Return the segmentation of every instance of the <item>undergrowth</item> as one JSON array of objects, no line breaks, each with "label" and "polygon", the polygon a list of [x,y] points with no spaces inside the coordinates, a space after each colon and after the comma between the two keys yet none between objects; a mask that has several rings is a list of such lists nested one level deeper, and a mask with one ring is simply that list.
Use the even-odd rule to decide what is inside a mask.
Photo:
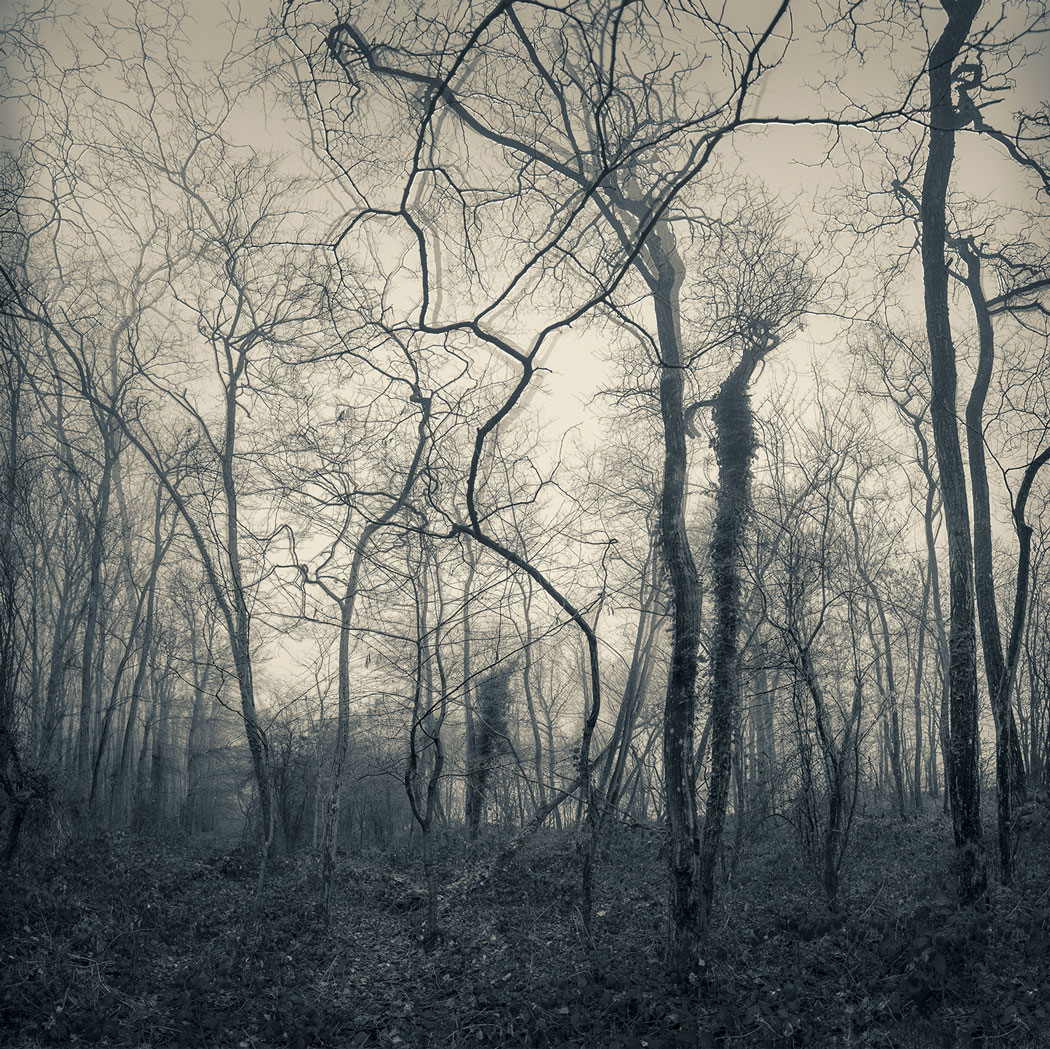
[{"label": "undergrowth", "polygon": [[[664,967],[665,874],[659,833],[611,831],[599,865],[594,920],[588,936],[576,909],[577,851],[571,834],[542,833],[471,897],[445,901],[442,940],[424,950],[415,885],[422,881],[414,845],[341,860],[336,910],[329,928],[319,920],[312,864],[275,862],[259,898],[251,850],[211,851],[126,837],[76,843],[55,857],[25,861],[6,877],[1,890],[0,1035],[18,1049],[89,1044],[147,1049],[234,1046],[243,1049],[330,1047],[608,1047],[612,1049],[728,1049],[732,1047],[1050,1047],[1050,869],[1045,841],[1033,840],[1022,855],[1015,886],[991,891],[981,910],[959,909],[949,888],[950,828],[934,814],[907,823],[876,816],[859,824],[842,910],[832,915],[801,868],[791,839],[770,826],[744,838],[751,843],[722,892],[713,934],[685,989],[670,983]],[[471,847],[449,833],[438,851],[446,884],[468,867],[492,863],[497,843]]]}]

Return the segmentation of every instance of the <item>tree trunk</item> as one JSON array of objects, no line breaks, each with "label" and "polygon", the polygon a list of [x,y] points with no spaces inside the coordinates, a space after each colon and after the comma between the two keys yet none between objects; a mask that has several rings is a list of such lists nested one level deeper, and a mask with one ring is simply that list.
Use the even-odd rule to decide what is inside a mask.
[{"label": "tree trunk", "polygon": [[3,362],[6,424],[3,436],[4,466],[2,481],[4,489],[0,501],[3,517],[0,523],[0,781],[5,797],[4,814],[7,824],[0,863],[6,866],[14,856],[29,801],[26,791],[26,781],[16,730],[16,697],[18,693],[19,655],[16,650],[19,643],[19,594],[23,571],[23,556],[15,537],[15,520],[22,501],[20,407],[22,384],[20,371],[5,351]]},{"label": "tree trunk", "polygon": [[[441,938],[438,902],[439,879],[434,846],[434,825],[438,810],[439,789],[445,758],[441,733],[448,706],[447,678],[440,649],[445,603],[443,598],[439,567],[434,567],[436,607],[435,626],[432,635],[428,625],[431,598],[428,577],[430,570],[428,552],[425,545],[418,560],[419,580],[413,580],[416,620],[416,670],[409,740],[409,753],[403,778],[412,814],[421,831],[423,868],[426,885],[426,917],[424,929],[424,946],[430,947]],[[430,765],[421,799],[420,792],[423,765],[428,757]],[[437,669],[440,700],[433,704],[435,664]],[[420,735],[426,740],[422,750],[416,745]],[[428,650],[428,640],[432,636],[433,656]]]},{"label": "tree trunk", "polygon": [[138,668],[132,686],[129,705],[117,767],[112,773],[113,781],[111,806],[117,819],[118,825],[126,825],[128,820],[128,796],[132,787],[131,780],[132,753],[139,707],[153,648],[157,577],[162,560],[174,536],[174,528],[165,543],[160,536],[163,512],[162,495],[164,489],[158,488],[154,510],[153,535],[154,554],[147,584],[145,617],[143,627]]},{"label": "tree trunk", "polygon": [[631,661],[620,707],[598,789],[609,807],[617,808],[622,791],[627,761],[633,740],[638,715],[646,695],[656,637],[661,621],[656,612],[660,597],[660,573],[655,553],[651,550],[651,562],[643,573],[641,591],[639,598],[639,612]]},{"label": "tree trunk", "polygon": [[90,793],[93,698],[95,693],[96,644],[101,597],[103,556],[111,493],[111,484],[115,454],[111,432],[105,423],[102,428],[104,463],[98,493],[98,506],[92,529],[89,559],[89,577],[85,625],[81,655],[80,704],[77,738],[76,762],[78,786],[78,805],[84,804],[80,817],[87,819],[86,800]]},{"label": "tree trunk", "polygon": [[950,658],[948,636],[945,624],[940,582],[940,570],[934,526],[938,486],[932,470],[928,443],[919,416],[910,416],[919,450],[918,461],[927,483],[923,520],[930,588],[930,595],[937,647],[937,667],[940,686],[940,701],[935,703],[936,749],[931,744],[931,759],[935,759],[935,750],[940,749],[945,779],[945,787],[942,801],[944,814],[949,814],[951,793],[950,782],[951,771],[948,714],[950,703]]},{"label": "tree trunk", "polygon": [[471,642],[472,638],[471,615],[471,593],[476,570],[476,558],[468,540],[467,555],[468,570],[465,585],[463,609],[463,694],[465,737],[465,780],[464,819],[469,841],[475,841],[480,820],[480,804],[477,796],[476,773],[477,757],[473,702]]},{"label": "tree trunk", "polygon": [[915,744],[913,775],[913,802],[916,814],[923,811],[922,755],[923,751],[922,692],[922,684],[924,673],[926,631],[930,594],[930,575],[927,571],[923,576],[923,593],[918,623],[918,634],[916,660],[913,687],[914,728]]},{"label": "tree trunk", "polygon": [[546,806],[546,791],[541,733],[534,700],[532,684],[533,672],[533,660],[532,656],[533,636],[531,619],[532,583],[530,578],[525,599],[524,615],[526,632],[524,640],[523,665],[522,671],[523,687],[532,735],[534,771],[537,790],[538,804],[540,808]]},{"label": "tree trunk", "polygon": [[338,655],[338,693],[337,730],[332,788],[322,836],[322,910],[326,920],[330,918],[335,862],[337,853],[340,805],[349,761],[350,682],[350,646],[352,621],[360,584],[360,575],[366,552],[374,535],[393,520],[404,504],[414,483],[425,447],[431,402],[416,388],[412,399],[421,405],[415,452],[401,491],[380,517],[364,526],[356,543],[344,591],[338,603],[340,611],[340,625]]},{"label": "tree trunk", "polygon": [[996,731],[996,773],[998,808],[998,837],[1001,879],[1005,885],[1012,881],[1011,811],[1013,798],[1022,798],[1024,790],[1024,771],[1016,724],[1006,685],[1007,670],[1000,630],[994,574],[990,495],[984,441],[983,410],[993,371],[995,350],[991,315],[982,288],[980,259],[971,241],[959,240],[954,243],[966,267],[966,284],[976,316],[979,338],[979,357],[977,370],[965,413],[969,470],[973,494],[974,558],[975,591],[985,668]]},{"label": "tree trunk", "polygon": [[169,651],[164,669],[159,678],[154,678],[153,687],[158,694],[155,706],[157,717],[153,735],[153,750],[150,772],[148,803],[148,822],[153,833],[160,833],[165,826],[168,809],[168,788],[170,773],[171,712],[173,697],[172,655]]},{"label": "tree trunk", "polygon": [[955,150],[955,137],[959,121],[952,99],[952,66],[964,47],[981,0],[958,0],[947,8],[947,23],[929,53],[928,68],[930,127],[928,152],[920,205],[923,276],[926,327],[930,350],[932,381],[931,412],[948,540],[950,600],[949,663],[951,791],[953,827],[957,852],[960,894],[965,903],[972,902],[985,893],[987,878],[980,812],[980,788],[978,758],[978,709],[972,551],[966,483],[958,431],[956,409],[957,373],[948,302],[948,272],[945,255],[947,194]]},{"label": "tree trunk", "polygon": [[659,388],[664,446],[664,459],[659,518],[659,536],[671,590],[672,630],[671,658],[664,707],[663,756],[669,830],[669,857],[671,874],[668,958],[671,969],[682,980],[694,964],[699,913],[695,882],[697,860],[700,848],[693,757],[702,591],[688,536],[685,519],[686,485],[688,460],[679,318],[679,299],[683,270],[670,227],[662,222],[655,227],[647,243],[656,274],[653,291],[661,366]]},{"label": "tree trunk", "polygon": [[741,570],[746,529],[751,507],[752,460],[756,451],[756,438],[748,388],[756,363],[774,344],[769,340],[749,348],[723,384],[714,400],[713,417],[716,435],[714,443],[718,472],[714,529],[710,550],[714,612],[714,628],[711,643],[711,769],[700,857],[700,932],[703,937],[708,933],[714,896],[714,879],[717,856],[723,833],[732,769],[733,744],[741,693],[739,630],[740,622]]},{"label": "tree trunk", "polygon": [[186,834],[194,834],[199,828],[198,813],[201,789],[203,756],[209,743],[210,727],[210,709],[212,704],[208,701],[207,690],[213,667],[210,661],[205,663],[202,670],[197,654],[197,640],[195,636],[191,640],[191,654],[193,658],[193,691],[194,699],[186,747],[186,792],[183,805],[182,824]]}]

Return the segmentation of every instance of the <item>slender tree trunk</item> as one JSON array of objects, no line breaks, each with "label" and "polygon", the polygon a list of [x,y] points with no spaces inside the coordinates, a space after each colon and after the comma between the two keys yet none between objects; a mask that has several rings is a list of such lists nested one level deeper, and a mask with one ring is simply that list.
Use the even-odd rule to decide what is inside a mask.
[{"label": "slender tree trunk", "polygon": [[1008,671],[1001,638],[994,573],[990,497],[984,441],[983,410],[993,371],[995,350],[992,320],[982,286],[981,262],[973,243],[967,240],[956,240],[955,245],[966,266],[966,284],[976,316],[979,336],[979,358],[977,371],[966,407],[967,448],[973,499],[975,593],[985,667],[996,731],[996,771],[998,810],[998,838],[1001,880],[1008,885],[1012,879],[1011,811],[1013,799],[1022,799],[1025,789],[1024,763],[1007,682]]},{"label": "slender tree trunk", "polygon": [[153,533],[153,547],[154,551],[146,593],[146,606],[137,671],[133,682],[118,762],[113,774],[112,805],[118,824],[126,826],[128,819],[128,796],[131,789],[131,760],[139,708],[153,648],[156,596],[156,584],[161,563],[172,540],[174,529],[165,542],[160,535],[163,514],[162,489],[158,488],[154,510]]},{"label": "slender tree trunk", "polygon": [[[444,607],[439,567],[435,567],[436,624],[433,633],[433,657],[428,651],[430,590],[427,579],[431,569],[425,545],[419,563],[419,582],[413,581],[416,618],[416,677],[409,735],[409,753],[404,776],[404,782],[412,814],[421,831],[423,867],[427,890],[427,911],[424,932],[424,945],[430,947],[440,938],[438,899],[439,881],[434,846],[434,827],[438,809],[439,789],[445,758],[441,732],[448,706],[447,679],[440,649]],[[421,798],[420,794],[421,766],[428,755],[430,764]],[[432,703],[434,688],[433,665],[437,668],[440,697],[437,703]],[[421,735],[425,741],[422,752],[417,742]]]},{"label": "slender tree trunk", "polygon": [[[840,742],[836,743],[823,689],[817,676],[809,648],[798,644],[791,656],[797,682],[804,684],[813,704],[814,718],[827,795],[827,823],[820,838],[820,821],[817,817],[817,799],[812,783],[811,761],[808,744],[802,743],[805,795],[809,809],[811,848],[815,859],[819,859],[819,874],[830,910],[837,911],[839,907],[840,871],[848,842],[849,820],[855,799],[856,778],[853,787],[852,799],[845,794],[852,761],[855,765],[854,741],[862,710],[862,677],[855,668],[852,712],[843,729]],[[799,732],[800,741],[807,739],[804,727]],[[796,697],[796,712],[801,709]]]},{"label": "slender tree trunk", "polygon": [[[259,803],[262,850],[260,870],[264,871],[271,846],[274,821],[269,746],[256,710],[251,639],[251,617],[240,552],[239,493],[234,473],[240,388],[253,340],[249,338],[238,342],[236,348],[229,344],[225,346],[228,374],[225,378],[225,412],[222,447],[219,455],[225,515],[225,556],[229,579],[225,600],[227,605],[227,624],[232,658],[237,678],[242,720],[252,763]],[[219,582],[216,578],[212,583],[220,599]]]},{"label": "slender tree trunk", "polygon": [[151,737],[156,725],[157,709],[157,697],[156,690],[152,688],[151,709],[144,723],[136,770],[136,784],[133,794],[133,808],[131,821],[132,829],[141,832],[147,820],[147,806],[151,751]]},{"label": "slender tree trunk", "polygon": [[1011,790],[1010,768],[1011,764],[1012,708],[1010,700],[1026,620],[1031,568],[1031,551],[1032,529],[1025,517],[1028,498],[1038,473],[1050,459],[1050,444],[1026,466],[1015,502],[1012,515],[1019,545],[1015,584],[1014,604],[1003,678],[1000,684],[1000,691],[992,698],[993,706],[1000,711],[1001,719],[997,765],[999,788],[999,842],[1002,866],[1000,875],[1007,885],[1012,878],[1012,850],[1009,802]]},{"label": "slender tree trunk", "polygon": [[[735,732],[735,745],[733,754],[734,808],[734,834],[731,852],[731,861],[727,875],[730,881],[735,878],[742,849],[745,825],[747,821],[749,789],[747,768],[745,758],[746,751],[743,742],[743,721],[738,708]],[[725,862],[722,869],[725,871]]]},{"label": "slender tree trunk", "polygon": [[421,406],[415,453],[401,490],[380,517],[364,526],[355,546],[344,592],[338,602],[340,613],[340,627],[338,651],[338,695],[337,730],[332,788],[323,833],[322,866],[322,910],[326,920],[330,918],[335,862],[337,854],[340,805],[349,761],[350,681],[350,646],[352,621],[360,584],[360,575],[366,553],[375,534],[390,523],[402,508],[414,483],[425,447],[431,403],[416,389],[414,398]]},{"label": "slender tree trunk", "polygon": [[87,801],[88,811],[94,814],[96,810],[100,785],[104,780],[103,771],[110,749],[110,743],[116,711],[122,704],[120,693],[120,688],[133,654],[134,646],[140,630],[141,618],[141,608],[135,613],[128,636],[125,642],[125,650],[118,664],[109,689],[109,698],[105,705],[94,744],[89,794]]},{"label": "slender tree trunk", "polygon": [[927,748],[929,756],[927,764],[927,776],[928,790],[932,797],[939,798],[942,793],[938,757],[941,747],[941,738],[939,708],[935,696],[931,689],[929,714],[927,720],[928,735],[927,740]]},{"label": "slender tree trunk", "polygon": [[196,830],[196,813],[200,783],[201,740],[206,717],[206,703],[204,693],[198,680],[194,687],[194,698],[186,744],[184,765],[185,769],[186,787],[181,809],[180,823],[184,832],[192,835]]},{"label": "slender tree trunk", "polygon": [[[885,675],[885,686],[883,682],[883,671],[876,663],[876,678],[881,695],[889,710],[889,721],[884,723],[884,738],[888,768],[893,780],[897,812],[902,820],[907,818],[907,809],[905,800],[904,761],[902,750],[900,717],[889,629],[882,601],[872,582],[862,568],[861,573],[875,602],[881,626],[882,644],[877,643],[869,606],[867,606],[866,625],[873,650],[881,660]],[[857,549],[858,565],[862,563]]]},{"label": "slender tree trunk", "polygon": [[93,524],[89,557],[89,576],[86,613],[81,659],[80,694],[80,706],[77,739],[76,762],[78,786],[78,805],[83,806],[80,815],[86,819],[88,815],[86,801],[90,792],[93,701],[95,693],[96,643],[101,599],[103,556],[111,493],[111,484],[115,454],[111,432],[104,423],[102,429],[104,462],[99,486],[97,509]]},{"label": "slender tree trunk", "polygon": [[[983,411],[994,367],[995,347],[991,314],[983,290],[980,258],[969,240],[956,240],[955,244],[966,266],[966,283],[977,320],[979,339],[978,367],[965,410],[968,460],[973,497],[975,595],[987,681],[993,701],[1003,693],[1007,669],[999,623],[994,572],[990,494],[985,451]],[[1017,728],[1012,706],[1001,709],[993,702],[993,709],[1005,767],[996,771],[1001,790],[1006,789],[1005,813],[1009,824],[1010,797],[1022,799],[1025,789],[1024,759],[1019,745]]]},{"label": "slender tree trunk", "polygon": [[660,572],[655,552],[652,553],[651,576],[649,571],[643,573],[639,605],[639,612],[631,661],[622,699],[602,776],[598,787],[609,806],[614,808],[618,805],[638,715],[647,690],[653,651],[660,621],[654,610],[660,599]]},{"label": "slender tree trunk", "polygon": [[544,781],[543,750],[540,728],[535,705],[532,686],[533,670],[532,648],[533,644],[533,636],[531,620],[532,582],[530,578],[525,597],[524,613],[526,634],[524,640],[523,666],[522,671],[523,687],[532,735],[534,772],[537,790],[538,803],[540,807],[546,806],[546,789]]},{"label": "slender tree trunk", "polygon": [[164,668],[159,677],[154,679],[153,687],[157,694],[155,702],[157,718],[153,734],[153,750],[150,771],[148,801],[148,823],[153,833],[159,833],[164,827],[166,820],[170,765],[171,712],[174,695],[172,668],[172,655],[169,651]]},{"label": "slender tree trunk", "polygon": [[74,574],[68,571],[64,575],[62,587],[57,600],[46,681],[44,688],[44,706],[40,738],[37,751],[37,762],[44,770],[49,770],[55,757],[56,746],[61,750],[61,728],[64,711],[62,699],[65,689],[67,654],[73,632]]},{"label": "slender tree trunk", "polygon": [[[472,546],[467,547],[467,563],[468,569],[465,587],[463,610],[463,694],[465,737],[465,776],[464,821],[469,841],[476,841],[477,829],[480,823],[480,801],[477,784],[477,759],[476,736],[473,705],[472,664],[471,644],[472,640],[471,606],[472,589],[476,571],[476,559]],[[553,749],[550,757],[553,761]]]},{"label": "slender tree trunk", "polygon": [[922,768],[923,743],[922,702],[922,685],[924,674],[926,630],[930,595],[930,575],[928,571],[923,574],[923,593],[918,623],[918,635],[913,690],[914,724],[915,744],[913,778],[913,800],[916,813],[923,812],[923,791]]},{"label": "slender tree trunk", "polygon": [[[3,516],[0,522],[0,782],[5,796],[6,826],[3,845],[0,849],[0,864],[6,866],[13,859],[31,796],[24,770],[16,728],[16,696],[18,692],[20,636],[18,606],[24,568],[24,557],[15,533],[16,512],[22,508],[24,485],[21,476],[21,397],[23,380],[21,370],[10,358],[6,345],[3,362],[5,426],[3,437],[4,464],[0,505]],[[18,337],[9,327],[4,334]]]},{"label": "slender tree trunk", "polygon": [[[556,792],[560,789],[558,782],[552,708],[550,703],[543,703],[544,711],[544,721],[547,744],[547,769],[551,793]],[[552,809],[556,829],[560,832],[563,828],[560,804]]]},{"label": "slender tree trunk", "polygon": [[202,766],[210,732],[210,705],[207,690],[212,671],[210,662],[205,664],[202,672],[197,656],[196,638],[191,641],[191,651],[193,655],[194,697],[190,728],[187,736],[186,753],[186,791],[183,808],[183,828],[186,833],[193,834],[199,829],[199,811],[202,776]]},{"label": "slender tree trunk", "polygon": [[[894,783],[898,814],[902,820],[907,818],[904,763],[897,685],[891,634],[883,600],[875,581],[866,567],[867,559],[861,545],[861,538],[855,510],[861,479],[859,475],[853,482],[851,492],[844,494],[847,507],[856,565],[870,600],[865,602],[865,616],[867,633],[876,659],[876,678],[880,692],[889,712],[889,724],[884,726],[884,736],[889,764]],[[876,610],[881,642],[876,638],[875,625],[871,613],[872,602]]]},{"label": "slender tree trunk", "polygon": [[927,483],[923,520],[930,588],[930,595],[937,647],[937,674],[940,685],[940,700],[935,702],[935,716],[931,719],[936,727],[936,747],[931,747],[931,758],[935,758],[935,749],[940,751],[945,779],[942,806],[945,814],[950,813],[951,775],[949,719],[950,695],[950,657],[948,637],[943,610],[940,581],[940,568],[934,527],[938,488],[933,472],[928,443],[919,417],[910,416],[919,450],[918,461]]}]

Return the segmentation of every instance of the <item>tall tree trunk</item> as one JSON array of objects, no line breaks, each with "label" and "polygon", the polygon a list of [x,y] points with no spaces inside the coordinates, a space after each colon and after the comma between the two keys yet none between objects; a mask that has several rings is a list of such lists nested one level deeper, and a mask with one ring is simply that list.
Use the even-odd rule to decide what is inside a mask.
[{"label": "tall tree trunk", "polygon": [[773,702],[779,683],[780,671],[775,669],[771,682],[766,667],[761,664],[755,673],[755,710],[754,715],[756,734],[758,777],[756,791],[760,794],[764,811],[776,810],[776,783],[777,761],[776,736],[774,731]]},{"label": "tall tree trunk", "polygon": [[741,574],[746,528],[751,508],[752,460],[756,451],[756,438],[748,387],[758,361],[775,345],[775,339],[768,336],[764,342],[745,348],[744,355],[718,391],[713,404],[714,446],[718,471],[714,528],[710,551],[714,610],[714,625],[710,648],[711,672],[711,769],[700,856],[700,934],[706,936],[710,924],[717,856],[723,833],[732,769],[732,755],[741,691],[740,656]]},{"label": "tall tree trunk", "polygon": [[663,757],[669,831],[669,857],[671,873],[668,957],[672,971],[684,979],[695,959],[699,912],[696,885],[696,866],[700,848],[693,759],[702,592],[685,522],[686,485],[688,460],[680,329],[679,298],[684,270],[668,223],[657,224],[646,243],[657,276],[652,286],[660,358],[659,389],[664,447],[664,458],[659,517],[659,536],[671,591],[672,629],[671,658],[664,705]]},{"label": "tall tree trunk", "polygon": [[239,497],[234,473],[239,384],[246,368],[251,339],[240,343],[237,351],[226,347],[231,369],[226,385],[224,430],[220,461],[226,520],[225,552],[229,574],[229,611],[228,624],[231,652],[237,677],[242,716],[258,794],[260,814],[260,833],[263,844],[262,869],[265,867],[274,828],[272,791],[268,742],[259,720],[255,704],[254,675],[251,647],[251,618],[240,553]]},{"label": "tall tree trunk", "polygon": [[945,254],[947,198],[959,121],[952,99],[952,66],[962,51],[982,0],[957,0],[946,8],[948,21],[929,53],[928,69],[930,127],[928,152],[920,205],[922,258],[926,328],[930,350],[932,382],[931,412],[948,540],[950,599],[949,667],[951,759],[950,781],[953,825],[957,853],[960,895],[966,903],[983,896],[988,881],[981,823],[978,754],[978,707],[972,551],[967,492],[956,415],[957,368],[950,323],[947,267]]},{"label": "tall tree trunk", "polygon": [[[953,242],[966,266],[966,284],[978,323],[979,345],[978,367],[965,410],[968,460],[973,497],[975,592],[986,674],[990,693],[993,699],[1002,691],[1007,669],[999,623],[994,572],[990,493],[985,450],[983,412],[994,366],[995,346],[991,314],[982,287],[981,261],[972,243],[967,238]],[[1004,749],[1008,761],[1007,782],[1015,798],[1024,793],[1024,759],[1018,741],[1017,729],[1012,706],[1003,711],[993,706],[993,715],[1008,719]]]},{"label": "tall tree trunk", "polygon": [[995,347],[991,314],[982,287],[981,260],[972,242],[962,238],[953,242],[966,267],[965,281],[977,320],[980,358],[965,413],[969,470],[973,496],[974,558],[975,593],[985,667],[996,731],[996,771],[998,810],[998,837],[1001,879],[1005,885],[1012,881],[1011,811],[1013,798],[1022,798],[1025,789],[1024,762],[1006,680],[1007,673],[999,622],[994,571],[990,495],[984,440],[983,410],[994,367]]},{"label": "tall tree trunk", "polygon": [[[811,841],[810,847],[814,860],[819,860],[819,873],[830,911],[838,910],[839,872],[846,845],[846,802],[844,791],[847,780],[853,727],[862,707],[862,680],[855,668],[854,680],[853,717],[846,723],[841,741],[836,742],[823,689],[816,672],[809,647],[796,641],[790,656],[795,673],[796,687],[804,685],[813,703],[814,721],[827,794],[827,822],[822,832],[817,811],[818,799],[813,783],[811,748],[804,726],[799,733],[800,749],[803,755],[803,774],[804,792],[810,811],[809,816]],[[796,695],[796,718],[802,707]]]}]

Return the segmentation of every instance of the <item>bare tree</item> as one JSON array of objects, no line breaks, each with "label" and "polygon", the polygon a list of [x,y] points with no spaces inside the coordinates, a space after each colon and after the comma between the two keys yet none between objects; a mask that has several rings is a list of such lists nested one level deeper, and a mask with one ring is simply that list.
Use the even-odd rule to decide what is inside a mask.
[{"label": "bare tree", "polygon": [[[705,170],[720,140],[743,119],[745,101],[766,60],[764,51],[787,8],[783,4],[767,25],[741,38],[702,16],[696,22],[713,47],[726,47],[733,58],[724,96],[692,102],[673,87],[658,117],[654,82],[634,68],[629,38],[644,41],[667,27],[635,8],[598,9],[572,18],[508,4],[461,28],[450,26],[432,64],[421,63],[401,43],[388,43],[355,12],[355,21],[335,21],[326,35],[332,70],[345,79],[352,99],[360,76],[389,83],[397,93],[423,91],[423,112],[413,135],[411,173],[397,202],[365,211],[364,219],[399,218],[416,250],[422,292],[416,327],[435,334],[466,333],[511,360],[520,371],[504,404],[479,431],[465,500],[473,537],[500,554],[511,550],[485,534],[476,506],[474,477],[486,442],[529,387],[541,352],[554,334],[590,313],[634,270],[649,295],[660,358],[659,389],[665,448],[659,532],[672,592],[673,640],[665,714],[664,765],[668,784],[673,892],[671,954],[679,971],[687,972],[698,913],[694,887],[695,846],[699,839],[691,771],[699,633],[699,582],[685,527],[687,447],[684,367],[689,355],[681,340],[679,297],[686,274],[668,216],[676,197]],[[499,189],[465,195],[457,191],[470,154],[457,159],[445,149],[445,127],[455,123],[468,136],[487,140],[512,170],[522,172],[529,188],[518,214],[533,206],[552,219],[528,223],[538,239],[513,254],[518,263],[491,294],[479,287],[479,308],[467,319],[438,320],[438,289],[434,286],[436,235],[414,202],[417,189],[438,194],[477,222],[501,198]],[[581,283],[559,317],[545,324],[522,352],[492,326],[525,293],[536,303],[538,282],[568,288],[563,270]],[[502,93],[511,77],[540,85],[543,105],[528,111],[535,132],[511,126],[483,80],[491,66],[473,62],[499,39]],[[583,728],[580,769],[585,796],[588,792],[590,739],[599,707],[600,678],[594,629],[576,608],[522,562],[521,566],[582,629],[591,654],[592,706]],[[592,210],[601,225],[604,257],[598,275],[587,271],[581,238],[590,228]],[[324,143],[347,171],[336,126],[319,113]],[[443,268],[447,278],[454,259],[470,258],[445,245]],[[614,63],[608,71],[591,60],[597,49],[607,49]],[[322,70],[321,58],[301,47],[312,77]],[[295,27],[295,6],[286,9],[286,25]],[[629,114],[643,111],[652,115],[636,124]],[[532,107],[531,92],[521,94],[521,103]],[[679,75],[694,76],[695,66],[686,66]]]},{"label": "bare tree", "polygon": [[[947,22],[930,48],[926,72],[929,94],[929,124],[928,149],[919,203],[926,325],[930,351],[932,385],[931,412],[948,540],[950,597],[951,796],[955,836],[959,856],[960,892],[968,902],[984,894],[986,876],[980,817],[980,788],[977,763],[977,681],[974,594],[974,547],[970,531],[967,487],[956,419],[957,378],[956,355],[949,312],[949,269],[946,257],[948,194],[958,132],[970,126],[1005,146],[1012,157],[1041,177],[1044,190],[1050,185],[1039,161],[989,125],[981,113],[980,91],[989,84],[985,63],[1010,48],[1015,36],[1005,43],[995,41],[995,22],[977,23],[982,0],[963,0],[945,7]],[[999,782],[1002,802],[1009,810],[1009,716],[996,692],[996,711],[1004,720],[1001,733],[1004,751]],[[972,440],[980,441],[979,420],[984,380],[980,371],[972,402]],[[992,666],[989,675],[1003,680],[997,665],[990,604],[984,602]],[[977,470],[977,520],[985,518],[980,451],[970,467]],[[1025,19],[1024,32],[1037,28],[1046,12]],[[978,324],[985,339],[991,333],[977,301]],[[982,575],[987,576],[984,539],[980,540]]]}]

